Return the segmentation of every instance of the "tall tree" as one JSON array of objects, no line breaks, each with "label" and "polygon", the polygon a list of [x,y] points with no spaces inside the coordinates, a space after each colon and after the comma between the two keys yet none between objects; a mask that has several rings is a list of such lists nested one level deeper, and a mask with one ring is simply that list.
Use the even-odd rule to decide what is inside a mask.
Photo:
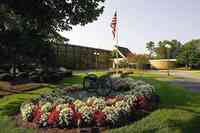
[{"label": "tall tree", "polygon": [[152,41],[146,43],[146,48],[149,52],[149,58],[152,58],[153,52],[154,54],[155,47],[155,43]]},{"label": "tall tree", "polygon": [[98,17],[103,11],[104,7],[102,4],[105,0],[59,0],[19,0],[21,1],[13,0],[0,0],[0,44],[2,49],[6,47],[11,54],[14,66],[15,66],[19,56],[18,55],[25,57],[27,56],[31,58],[33,57],[37,57],[37,59],[43,59],[38,57],[43,57],[49,54],[48,50],[52,49],[51,48],[51,44],[56,44],[53,42],[62,41],[66,41],[56,32],[66,30],[71,30],[73,25],[84,25],[91,22],[96,21]]},{"label": "tall tree", "polygon": [[129,54],[127,57],[129,63],[131,63],[135,64],[137,69],[142,69],[149,64],[149,56],[145,54]]},{"label": "tall tree", "polygon": [[155,49],[156,58],[159,59],[164,59],[168,58],[167,54],[167,50],[165,46],[166,45],[166,41],[160,41],[159,40],[158,45]]},{"label": "tall tree", "polygon": [[180,41],[176,40],[170,40],[172,41],[168,41],[167,44],[171,45],[170,52],[169,50],[170,54],[170,58],[171,58],[175,59],[180,51],[181,49],[182,43]]},{"label": "tall tree", "polygon": [[25,25],[30,25],[29,29],[30,28],[40,30],[48,30],[49,32],[53,30],[53,31],[58,30],[69,30],[73,28],[71,26],[81,24],[79,25],[84,25],[91,22],[98,19],[96,18],[103,12],[104,6],[101,4],[106,0],[52,0],[19,0],[21,1],[13,0],[1,0],[0,6],[1,5],[15,14],[20,16],[25,19],[23,20],[26,22]]},{"label": "tall tree", "polygon": [[[156,57],[159,59],[164,59],[168,58],[175,59],[180,51],[182,45],[180,41],[174,40],[169,41],[171,40],[165,40],[163,41],[159,41],[158,43],[158,47],[155,48]],[[171,47],[170,49],[166,47],[166,45],[170,45]]]},{"label": "tall tree", "polygon": [[177,58],[178,62],[185,65],[186,69],[191,68],[195,66],[196,66],[200,65],[200,49],[198,47],[199,41],[197,40],[192,40],[188,42],[182,47],[180,52]]}]

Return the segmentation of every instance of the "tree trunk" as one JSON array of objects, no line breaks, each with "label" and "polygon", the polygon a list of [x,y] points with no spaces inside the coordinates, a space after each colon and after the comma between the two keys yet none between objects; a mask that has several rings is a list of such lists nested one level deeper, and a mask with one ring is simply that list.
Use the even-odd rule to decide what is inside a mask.
[{"label": "tree trunk", "polygon": [[13,54],[13,78],[15,81],[16,77],[16,49],[15,47]]},{"label": "tree trunk", "polygon": [[188,70],[188,64],[185,64],[185,70]]}]

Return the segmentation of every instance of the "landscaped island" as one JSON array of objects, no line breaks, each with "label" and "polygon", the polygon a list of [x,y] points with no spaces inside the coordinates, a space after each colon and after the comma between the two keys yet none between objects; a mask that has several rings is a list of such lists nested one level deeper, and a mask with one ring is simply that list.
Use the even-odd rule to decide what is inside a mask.
[{"label": "landscaped island", "polygon": [[75,89],[69,87],[58,89],[54,92],[47,94],[43,95],[39,98],[31,100],[33,101],[23,103],[21,106],[21,115],[24,121],[27,121],[27,123],[34,123],[41,127],[75,128],[80,127],[111,127],[111,128],[123,126],[140,118],[147,114],[155,108],[160,98],[156,95],[154,87],[140,80],[135,80],[131,78],[111,78],[112,85],[112,91],[109,95],[105,96],[101,96],[97,93],[88,91],[86,88],[78,87],[74,87]]}]

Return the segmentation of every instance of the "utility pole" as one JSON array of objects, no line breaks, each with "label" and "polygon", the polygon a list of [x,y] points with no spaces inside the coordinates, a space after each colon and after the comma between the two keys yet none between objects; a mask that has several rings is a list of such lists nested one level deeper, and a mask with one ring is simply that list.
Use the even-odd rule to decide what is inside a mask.
[{"label": "utility pole", "polygon": [[100,55],[99,51],[98,53],[96,49],[96,52],[92,53],[95,55],[96,59],[96,64],[95,62],[96,66],[96,70],[97,72],[98,64],[98,56]]},{"label": "utility pole", "polygon": [[169,66],[170,60],[170,51],[171,45],[167,44],[164,46],[167,48],[167,52],[168,64],[167,62],[168,67],[168,71],[167,72],[169,77],[170,75],[170,64]]}]

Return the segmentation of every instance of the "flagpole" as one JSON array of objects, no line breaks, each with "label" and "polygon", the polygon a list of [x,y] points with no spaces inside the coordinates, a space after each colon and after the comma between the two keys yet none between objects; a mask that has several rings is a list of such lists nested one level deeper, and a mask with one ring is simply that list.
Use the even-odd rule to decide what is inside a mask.
[{"label": "flagpole", "polygon": [[[119,63],[119,59],[117,58],[119,58],[118,54],[118,50],[117,48],[116,56],[117,60],[116,69],[116,75],[118,76]],[[117,47],[119,42],[118,37],[118,23],[116,26],[116,45]]]},{"label": "flagpole", "polygon": [[[117,12],[115,9],[115,13],[112,19],[111,25],[113,36],[113,43],[114,47],[113,45],[113,51],[116,51],[116,62],[115,61],[114,59],[114,65],[116,63],[116,77],[118,74],[118,69],[119,65],[118,67],[119,63],[118,65],[119,61],[118,56],[119,58],[118,53],[117,46],[119,42],[117,41],[119,41],[118,38],[118,32],[117,17]],[[116,48],[115,46],[116,44]]]}]

